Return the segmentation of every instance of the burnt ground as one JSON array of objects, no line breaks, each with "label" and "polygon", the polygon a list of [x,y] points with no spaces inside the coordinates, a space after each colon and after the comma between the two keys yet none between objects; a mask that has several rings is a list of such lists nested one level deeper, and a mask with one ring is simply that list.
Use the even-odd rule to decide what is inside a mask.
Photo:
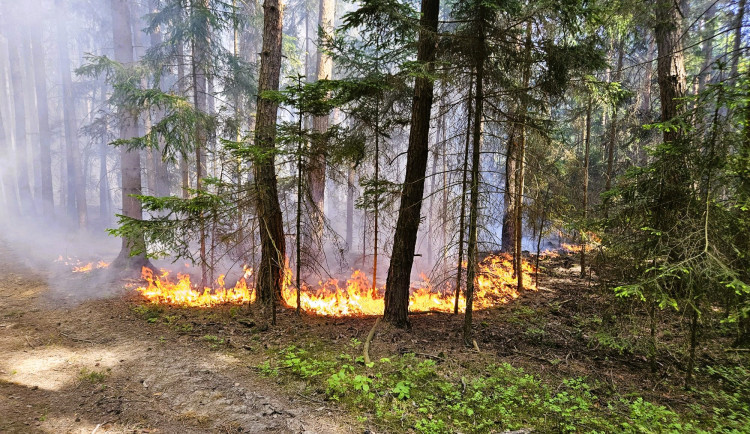
[{"label": "burnt ground", "polygon": [[[49,300],[50,288],[43,273],[19,265],[0,243],[0,432],[318,432],[322,433],[384,431],[371,416],[362,419],[327,400],[323,390],[309,390],[302,383],[261,376],[259,366],[290,345],[319,345],[329,354],[353,350],[352,342],[364,342],[375,318],[329,318],[304,315],[299,319],[291,310],[279,310],[277,325],[269,327],[259,313],[241,306],[194,309],[151,305],[127,290],[115,296],[79,304],[59,302],[59,296]],[[381,323],[369,350],[373,359],[407,353],[436,361],[443,370],[469,372],[492,363],[507,362],[554,385],[566,378],[584,377],[600,396],[637,396],[686,414],[701,396],[683,388],[685,341],[681,325],[685,320],[678,311],[659,313],[657,373],[651,373],[648,355],[648,318],[641,304],[616,300],[597,278],[581,279],[572,257],[546,258],[538,291],[525,291],[520,298],[497,308],[475,312],[474,333],[480,352],[463,346],[461,336],[463,316],[437,313],[411,315],[412,330],[398,330]],[[705,323],[700,338],[697,367],[748,364],[747,352],[725,352],[732,335],[719,325]],[[696,389],[717,384],[716,380],[698,371]],[[81,287],[94,284],[90,277],[71,276]]]},{"label": "burnt ground", "polygon": [[[290,433],[305,432],[328,433],[351,432],[341,422],[340,415],[335,422],[328,407],[317,404],[313,406],[296,396],[286,397],[273,385],[260,378],[239,358],[206,345],[196,345],[194,336],[179,333],[167,327],[157,328],[134,312],[135,301],[122,296],[81,303],[67,303],[52,295],[46,270],[33,270],[19,263],[7,247],[0,242],[0,433],[48,433],[192,432],[267,432]],[[85,278],[74,276],[83,286],[88,282]]]}]

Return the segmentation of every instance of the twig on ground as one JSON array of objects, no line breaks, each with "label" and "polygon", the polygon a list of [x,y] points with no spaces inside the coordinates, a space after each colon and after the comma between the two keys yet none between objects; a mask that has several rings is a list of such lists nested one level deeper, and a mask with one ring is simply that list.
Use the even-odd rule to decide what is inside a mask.
[{"label": "twig on ground", "polygon": [[364,346],[363,352],[365,364],[369,365],[371,362],[369,354],[370,345],[378,325],[380,323],[381,317],[378,317],[372,327],[365,341]]},{"label": "twig on ground", "polygon": [[96,425],[96,426],[92,432],[91,434],[95,434],[98,431],[100,427],[107,424],[108,423],[110,423],[110,421],[106,421],[101,423]]}]

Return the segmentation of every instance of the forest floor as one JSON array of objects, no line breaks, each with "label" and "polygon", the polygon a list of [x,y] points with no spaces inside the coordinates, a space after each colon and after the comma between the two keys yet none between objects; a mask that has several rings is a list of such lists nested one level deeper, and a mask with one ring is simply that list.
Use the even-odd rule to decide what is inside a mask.
[{"label": "forest floor", "polygon": [[[475,312],[474,333],[479,350],[462,345],[463,316],[437,313],[411,315],[411,330],[400,330],[380,323],[370,345],[371,364],[364,364],[363,347],[375,318],[297,317],[292,310],[280,310],[276,326],[268,326],[258,311],[233,306],[199,309],[152,305],[128,290],[96,301],[72,302],[46,296],[51,290],[42,272],[20,266],[0,242],[0,432],[375,432],[502,432],[526,428],[541,432],[585,431],[614,432],[694,432],[700,429],[750,432],[750,353],[743,351],[724,351],[732,341],[731,327],[716,323],[703,324],[694,388],[683,388],[686,349],[682,313],[665,311],[658,318],[656,373],[652,373],[648,357],[650,341],[646,311],[638,303],[617,300],[596,279],[582,279],[572,257],[546,258],[539,288],[497,308]],[[71,277],[81,287],[101,285],[93,275]]]},{"label": "forest floor", "polygon": [[[326,407],[310,404],[295,396],[287,397],[279,393],[279,388],[250,370],[241,360],[203,345],[195,345],[190,335],[156,327],[133,312],[134,301],[125,296],[82,302],[66,302],[51,291],[46,270],[35,270],[21,264],[4,244],[0,241],[0,433],[81,433],[160,432],[169,433],[202,432],[268,432],[293,433],[304,432],[327,433],[352,432],[341,424],[341,417],[334,421]],[[74,276],[80,285],[94,284],[84,277]]]}]

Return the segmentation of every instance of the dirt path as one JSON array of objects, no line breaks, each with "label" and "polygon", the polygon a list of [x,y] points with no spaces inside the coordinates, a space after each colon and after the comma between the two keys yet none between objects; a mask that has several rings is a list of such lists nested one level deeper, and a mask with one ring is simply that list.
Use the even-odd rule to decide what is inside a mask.
[{"label": "dirt path", "polygon": [[123,298],[113,297],[67,306],[54,298],[44,270],[35,271],[18,263],[9,248],[0,241],[0,432],[100,433],[137,432],[303,432],[334,433],[350,431],[333,423],[331,413],[321,406],[309,407],[310,403],[284,397],[252,373],[248,366],[232,356],[197,345],[190,337],[155,328],[131,312]]}]

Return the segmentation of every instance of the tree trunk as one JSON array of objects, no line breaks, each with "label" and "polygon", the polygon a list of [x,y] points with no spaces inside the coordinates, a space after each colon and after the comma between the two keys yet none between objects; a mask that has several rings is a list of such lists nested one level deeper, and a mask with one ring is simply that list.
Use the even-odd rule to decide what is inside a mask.
[{"label": "tree trunk", "polygon": [[353,237],[354,205],[355,183],[355,168],[353,163],[350,163],[348,170],[347,182],[346,225],[346,239],[347,249],[350,250],[353,248]]},{"label": "tree trunk", "polygon": [[477,270],[478,256],[477,242],[478,238],[479,191],[480,157],[482,136],[483,92],[484,65],[486,56],[485,49],[484,20],[486,16],[485,8],[480,5],[478,13],[479,23],[479,38],[475,55],[476,71],[475,111],[474,115],[472,149],[472,168],[469,221],[469,237],[467,249],[466,307],[463,328],[463,338],[465,346],[471,346],[473,339],[472,323],[473,319],[473,300]]},{"label": "tree trunk", "polygon": [[[612,180],[614,176],[614,158],[617,145],[618,125],[618,110],[617,103],[614,103],[613,112],[609,125],[607,157],[607,171],[606,176],[605,191],[610,191],[612,184]],[[617,45],[617,66],[613,78],[613,82],[620,82],[622,78],[622,71],[624,52],[623,42],[619,41]],[[608,217],[608,209],[609,201],[605,199],[603,212],[606,220]]]},{"label": "tree trunk", "polygon": [[[686,75],[681,36],[682,16],[676,4],[670,0],[656,0],[656,17],[655,36],[658,52],[657,68],[661,105],[661,122],[667,122],[684,113],[682,98],[686,95]],[[660,158],[661,170],[660,192],[654,211],[658,229],[668,230],[672,227],[676,217],[673,212],[676,205],[687,203],[687,151],[682,139],[682,128],[664,128],[663,139],[666,145],[671,147],[670,151]]]},{"label": "tree trunk", "polygon": [[261,242],[261,261],[259,270],[258,299],[261,303],[268,304],[274,309],[275,302],[282,300],[281,292],[283,284],[286,252],[282,214],[278,198],[275,164],[275,145],[278,102],[263,96],[265,91],[277,91],[279,87],[281,60],[283,6],[279,0],[264,0],[264,28],[258,89],[255,144],[269,153],[254,162],[255,183]]},{"label": "tree trunk", "polygon": [[586,268],[586,229],[587,225],[586,221],[588,217],[588,190],[589,184],[590,146],[591,128],[592,106],[592,98],[590,94],[588,98],[585,125],[585,132],[583,180],[583,201],[582,205],[583,213],[583,218],[581,234],[581,253],[580,262],[581,270],[580,277],[584,279]]},{"label": "tree trunk", "polygon": [[698,85],[697,94],[701,93],[705,88],[705,85],[710,82],[711,78],[711,71],[710,71],[713,59],[713,39],[716,29],[715,15],[716,11],[716,4],[714,1],[707,10],[704,16],[704,26],[702,34],[703,41],[701,50],[703,58],[703,62],[701,68],[698,78]]},{"label": "tree trunk", "polygon": [[522,82],[524,89],[521,94],[520,101],[521,111],[520,116],[521,120],[518,145],[517,150],[517,165],[515,210],[515,253],[514,257],[515,263],[515,273],[517,281],[517,290],[523,290],[523,261],[522,246],[523,224],[523,197],[525,181],[525,166],[526,128],[528,104],[528,90],[530,81],[531,67],[532,33],[532,23],[528,20],[526,31],[525,61]]},{"label": "tree trunk", "polygon": [[77,218],[79,228],[85,228],[87,224],[87,207],[85,187],[77,129],[78,129],[72,85],[71,67],[67,43],[68,39],[66,21],[67,12],[61,0],[56,0],[57,11],[61,18],[57,20],[57,32],[59,63],[62,80],[63,104],[66,150],[67,178],[67,210],[70,218]]},{"label": "tree trunk", "polygon": [[[0,183],[2,181],[4,197],[4,208],[8,216],[17,217],[20,212],[17,194],[17,183],[12,166],[4,168],[0,176]],[[3,107],[0,107],[0,154],[9,157],[13,154],[11,139],[11,131],[6,119],[3,118]],[[6,83],[6,73],[5,60],[2,55],[4,51],[0,50],[0,83]],[[0,85],[0,104],[4,105],[10,99],[5,85]],[[0,13],[0,26],[4,26],[3,15]]]},{"label": "tree trunk", "polygon": [[[204,9],[198,14],[199,22],[196,18],[192,19],[198,26],[193,41],[192,75],[194,87],[193,94],[194,106],[199,113],[207,113],[207,68],[209,44],[209,28],[207,15],[209,6],[207,0],[192,0],[192,10],[194,15],[196,9]],[[205,150],[207,143],[207,132],[205,126],[202,122],[197,122],[195,130],[196,188],[199,195],[202,188],[202,179],[206,174],[206,159]],[[201,213],[200,224],[200,246],[201,288],[207,285],[208,267],[206,252],[206,234],[205,223]]]},{"label": "tree trunk", "polygon": [[[103,227],[107,227],[110,223],[113,214],[112,209],[111,193],[109,184],[108,169],[107,164],[108,144],[105,138],[100,142],[99,149],[99,157],[100,161],[99,176],[99,194],[100,222]],[[105,106],[107,99],[107,90],[106,83],[103,82],[101,88],[101,103]],[[108,124],[105,122],[104,131],[104,138],[108,131]]]},{"label": "tree trunk", "polygon": [[[124,145],[120,150],[121,162],[122,206],[122,214],[128,217],[136,219],[142,219],[142,208],[140,200],[131,195],[141,195],[141,169],[140,154],[138,150],[129,151]],[[127,0],[110,0],[113,26],[114,54],[115,60],[127,67],[133,66],[134,59],[131,24],[131,19]],[[122,248],[119,255],[114,262],[113,266],[120,269],[131,269],[138,270],[148,264],[145,254],[145,243],[142,233],[130,239],[123,237],[122,242]],[[138,136],[137,114],[126,106],[119,106],[118,111],[120,125],[119,138],[126,140]],[[136,251],[141,253],[134,256]]]},{"label": "tree trunk", "polygon": [[517,152],[517,148],[518,132],[516,118],[518,115],[515,110],[511,113],[512,123],[507,143],[505,166],[505,183],[503,197],[503,201],[504,207],[503,211],[501,241],[501,250],[506,253],[511,253],[515,258],[515,203],[514,194],[516,190]]},{"label": "tree trunk", "polygon": [[[48,218],[52,218],[54,211],[54,201],[52,181],[51,138],[49,119],[49,110],[46,77],[46,69],[44,57],[44,47],[42,43],[42,27],[31,30],[31,41],[33,56],[34,72],[36,95],[36,103],[38,116],[40,149],[41,197],[43,215]],[[41,2],[37,0],[34,5],[41,10]]]},{"label": "tree trunk", "polygon": [[[307,238],[308,242],[305,250],[310,254],[321,251],[325,217],[324,208],[326,177],[326,163],[327,141],[325,134],[329,127],[329,115],[313,116],[313,130],[314,134],[310,149],[308,176],[309,199],[311,203],[309,205],[312,227],[312,234]],[[333,63],[332,58],[323,51],[321,47],[326,39],[332,36],[335,13],[335,0],[320,0],[319,17],[319,25],[321,36],[318,40],[317,61],[317,80],[332,80]]]},{"label": "tree trunk", "polygon": [[[405,178],[394,239],[393,247],[386,285],[384,319],[398,327],[405,327],[409,325],[408,312],[410,277],[419,225],[424,188],[424,180],[428,157],[430,117],[433,99],[433,83],[430,78],[418,77],[415,84]],[[420,26],[417,61],[424,63],[428,72],[432,72],[436,53],[439,0],[422,0]]]},{"label": "tree trunk", "polygon": [[[686,92],[686,75],[680,30],[682,23],[681,14],[674,1],[669,0],[656,0],[656,20],[655,33],[658,52],[657,70],[660,92],[660,97],[662,110],[661,121],[666,122],[683,113],[680,99],[684,97]],[[680,129],[670,129],[664,131],[664,143],[674,143],[681,135]]]},{"label": "tree trunk", "polygon": [[467,102],[467,115],[465,143],[463,158],[462,178],[461,189],[461,203],[458,230],[459,230],[458,253],[457,275],[454,308],[454,314],[457,314],[459,309],[459,301],[461,286],[463,262],[465,227],[467,181],[468,173],[468,159],[471,136],[472,115],[473,111],[473,84],[474,75],[472,70],[470,74],[469,88]]},{"label": "tree trunk", "polygon": [[[186,152],[182,152],[179,159],[179,165],[181,192],[181,197],[185,199],[189,198],[190,179],[189,166],[189,157]],[[187,91],[185,70],[184,65],[185,61],[184,48],[181,42],[177,46],[177,76],[178,88],[181,96],[187,97]]]},{"label": "tree trunk", "polygon": [[[16,176],[21,214],[27,217],[31,215],[33,206],[28,169],[28,146],[26,124],[26,111],[25,90],[23,84],[25,74],[23,70],[23,64],[21,38],[19,34],[20,29],[16,28],[8,33],[8,49],[10,72],[10,78],[12,89],[12,102],[14,114],[14,134],[16,169]],[[17,4],[12,10],[11,18],[18,17]]]},{"label": "tree trunk", "polygon": [[729,77],[730,83],[734,84],[738,77],[738,69],[739,61],[742,56],[741,47],[743,18],[745,14],[746,0],[740,0],[738,6],[738,11],[734,25],[735,28],[732,53],[733,57],[731,64],[731,69]]}]

